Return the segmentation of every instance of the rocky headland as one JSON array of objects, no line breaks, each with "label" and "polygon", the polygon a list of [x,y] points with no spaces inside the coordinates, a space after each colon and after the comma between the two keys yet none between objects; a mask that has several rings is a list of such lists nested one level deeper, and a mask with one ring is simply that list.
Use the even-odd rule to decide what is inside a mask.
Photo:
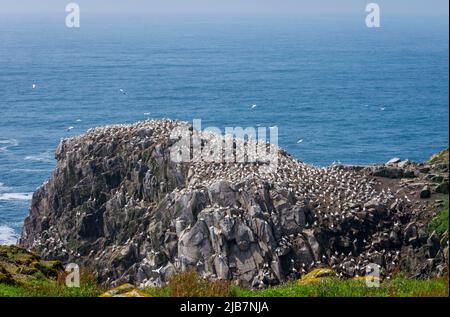
[{"label": "rocky headland", "polygon": [[[380,268],[381,278],[389,278],[393,273],[401,271],[414,278],[440,276],[448,270],[448,231],[430,230],[430,223],[448,193],[448,149],[422,164],[396,158],[383,165],[365,166],[332,165],[328,167],[317,167],[300,162],[281,149],[276,151],[278,165],[269,167],[262,163],[209,162],[199,159],[178,163],[171,159],[170,151],[177,139],[171,136],[173,130],[184,127],[195,133],[186,122],[168,120],[151,120],[129,125],[117,125],[95,128],[80,136],[63,140],[56,151],[57,165],[50,179],[34,193],[29,215],[25,222],[19,245],[35,252],[45,259],[78,264],[93,271],[99,280],[113,286],[128,283],[144,287],[163,285],[173,273],[193,269],[206,278],[231,280],[243,286],[261,288],[304,276],[315,268],[328,267],[340,278],[352,278],[365,275],[374,264]],[[202,147],[214,148],[225,141],[221,135],[200,134]]]}]

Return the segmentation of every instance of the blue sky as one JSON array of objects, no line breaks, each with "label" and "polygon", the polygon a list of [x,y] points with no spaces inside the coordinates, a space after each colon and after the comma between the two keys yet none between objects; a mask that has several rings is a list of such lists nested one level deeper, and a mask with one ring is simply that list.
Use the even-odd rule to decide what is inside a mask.
[{"label": "blue sky", "polygon": [[312,14],[316,15],[345,14],[359,14],[364,11],[366,4],[370,2],[378,3],[385,14],[420,15],[443,15],[448,16],[448,10],[449,4],[448,0],[336,0],[71,0],[0,0],[0,14],[34,14],[57,13],[63,11],[66,4],[70,2],[77,2],[85,13],[98,13],[102,14],[115,13],[129,14],[134,13],[158,14],[195,15],[303,15]]}]

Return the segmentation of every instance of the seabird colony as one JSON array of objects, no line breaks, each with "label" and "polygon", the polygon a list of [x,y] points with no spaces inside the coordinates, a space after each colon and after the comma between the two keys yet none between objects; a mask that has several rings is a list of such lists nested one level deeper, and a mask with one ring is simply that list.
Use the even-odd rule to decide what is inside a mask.
[{"label": "seabird colony", "polygon": [[[348,169],[336,164],[326,167],[319,167],[307,164],[297,160],[281,149],[273,150],[274,145],[267,145],[268,150],[264,159],[276,163],[272,164],[256,162],[209,162],[200,157],[192,157],[190,161],[186,163],[189,167],[190,179],[186,189],[207,185],[223,180],[233,183],[239,183],[250,179],[270,181],[277,190],[286,190],[293,193],[297,199],[306,199],[315,204],[317,212],[332,219],[347,217],[354,211],[355,204],[363,205],[367,202],[375,199],[386,204],[393,199],[394,195],[390,189],[380,191],[376,190],[377,185],[374,179],[366,176],[354,169]],[[179,128],[192,130],[190,123],[166,119],[140,121],[132,125],[126,124],[111,125],[89,129],[87,134],[71,138],[72,144],[89,140],[94,144],[98,142],[113,142],[117,140],[122,140],[123,144],[138,148],[147,141],[157,144],[162,141],[169,140],[174,129]],[[226,140],[230,136],[224,136],[208,132],[201,132],[200,136],[202,140],[202,146],[207,145],[211,149],[223,148]],[[236,148],[243,146],[249,148],[260,145],[257,140],[251,139],[246,140],[234,139]],[[122,138],[131,138],[126,141]]]},{"label": "seabird colony", "polygon": [[[327,226],[330,231],[346,220],[351,219],[358,219],[358,212],[365,212],[367,204],[375,200],[383,204],[398,203],[402,200],[389,189],[377,190],[377,182],[372,178],[363,174],[356,169],[344,168],[340,165],[333,165],[326,167],[319,167],[307,164],[297,160],[278,147],[273,151],[274,145],[266,144],[267,149],[272,149],[269,160],[278,162],[274,165],[256,162],[247,163],[229,162],[208,162],[199,157],[194,157],[188,162],[179,164],[188,166],[189,172],[186,187],[174,189],[181,192],[210,185],[221,180],[228,181],[234,184],[239,183],[250,183],[260,186],[264,182],[272,183],[274,191],[288,191],[298,200],[303,201],[307,200],[314,208],[314,221],[311,228]],[[72,144],[89,140],[93,145],[97,142],[108,143],[120,140],[132,150],[141,148],[147,141],[156,144],[160,142],[167,142],[173,138],[172,133],[176,128],[187,129],[192,132],[192,127],[189,123],[166,119],[146,120],[130,125],[124,124],[99,127],[88,130],[86,135],[71,138]],[[364,241],[352,241],[369,247],[355,258],[350,254],[335,252],[314,263],[309,267],[300,267],[301,274],[318,264],[327,263],[331,266],[342,276],[342,271],[346,269],[344,265],[351,266],[359,274],[363,274],[365,266],[380,251],[370,248],[370,242]],[[194,135],[200,137],[202,141],[202,146],[208,145],[209,149],[222,149],[228,137],[212,133],[194,131]],[[235,147],[261,145],[254,139],[234,139]],[[399,258],[398,251],[392,250],[380,250],[394,265]],[[290,244],[292,240],[284,236],[280,244]],[[293,267],[292,272],[296,274],[298,270]],[[76,145],[72,150],[77,150]]]}]

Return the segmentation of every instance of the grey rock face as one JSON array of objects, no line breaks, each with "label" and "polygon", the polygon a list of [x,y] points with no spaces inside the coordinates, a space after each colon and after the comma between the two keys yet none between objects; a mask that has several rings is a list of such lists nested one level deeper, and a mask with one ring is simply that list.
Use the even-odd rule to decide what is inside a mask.
[{"label": "grey rock face", "polygon": [[[34,193],[29,215],[25,221],[20,244],[29,249],[33,248],[44,258],[76,263],[94,270],[99,280],[112,284],[128,282],[144,286],[160,286],[174,273],[193,268],[209,279],[227,279],[251,287],[277,284],[299,276],[318,266],[331,266],[341,277],[363,276],[368,263],[380,263],[384,277],[400,266],[413,275],[434,274],[438,266],[444,263],[443,247],[438,237],[421,237],[422,222],[415,223],[415,212],[427,207],[404,192],[399,182],[386,185],[376,179],[371,169],[336,165],[325,168],[314,167],[295,160],[283,151],[277,151],[279,164],[273,170],[260,163],[208,163],[200,160],[183,163],[173,162],[170,155],[174,142],[171,132],[178,127],[189,127],[186,123],[168,120],[161,120],[99,128],[88,131],[85,135],[62,141],[56,152],[57,166],[50,179]],[[202,136],[202,144],[217,145],[222,141],[220,136]],[[422,267],[421,260],[433,259],[426,268]]]},{"label": "grey rock face", "polygon": [[429,187],[427,186],[425,186],[420,192],[420,198],[425,199],[430,198],[431,196],[431,191]]},{"label": "grey rock face", "polygon": [[448,180],[441,183],[436,186],[435,191],[438,193],[445,194],[449,194],[449,184]]},{"label": "grey rock face", "polygon": [[406,178],[414,178],[415,176],[414,172],[410,170],[404,169],[399,167],[385,166],[375,167],[372,173],[373,176],[383,177],[395,179]]}]

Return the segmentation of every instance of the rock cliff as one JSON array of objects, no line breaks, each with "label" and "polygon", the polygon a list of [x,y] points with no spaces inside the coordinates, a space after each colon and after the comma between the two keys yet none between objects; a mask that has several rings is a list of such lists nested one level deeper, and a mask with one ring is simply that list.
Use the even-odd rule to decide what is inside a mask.
[{"label": "rock cliff", "polygon": [[[63,140],[56,151],[57,166],[49,180],[34,193],[29,215],[25,222],[19,245],[34,250],[47,259],[73,262],[92,269],[100,280],[113,285],[126,282],[142,286],[161,285],[172,273],[192,268],[209,279],[228,279],[249,287],[258,288],[299,277],[317,267],[330,266],[342,278],[366,275],[368,265],[380,265],[382,277],[388,277],[395,271],[402,270],[415,277],[438,275],[446,271],[445,256],[448,252],[448,233],[429,232],[428,224],[436,211],[436,191],[448,191],[448,178],[434,171],[448,171],[448,161],[417,164],[409,161],[393,160],[384,165],[364,167],[336,165],[325,167],[315,167],[296,160],[281,149],[276,150],[278,165],[269,167],[264,163],[207,162],[194,157],[190,162],[178,163],[171,159],[171,151],[178,140],[172,136],[174,129],[185,128],[192,133],[196,133],[187,123],[169,120],[152,120],[129,125],[117,125],[91,129],[85,135]],[[201,145],[212,149],[225,142],[223,136],[200,133]]]}]

